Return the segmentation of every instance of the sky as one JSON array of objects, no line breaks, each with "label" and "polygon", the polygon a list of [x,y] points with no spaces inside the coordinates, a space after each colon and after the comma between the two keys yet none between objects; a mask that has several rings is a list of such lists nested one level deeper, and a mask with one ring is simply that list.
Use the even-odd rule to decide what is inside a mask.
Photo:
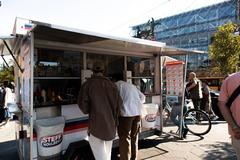
[{"label": "sky", "polygon": [[155,20],[180,13],[222,2],[227,0],[0,0],[1,4],[0,9],[0,36],[10,35],[12,33],[15,17],[20,17],[43,22],[79,29],[82,29],[116,36],[127,37],[132,35],[130,27],[139,24],[146,23],[149,19],[154,18]]}]

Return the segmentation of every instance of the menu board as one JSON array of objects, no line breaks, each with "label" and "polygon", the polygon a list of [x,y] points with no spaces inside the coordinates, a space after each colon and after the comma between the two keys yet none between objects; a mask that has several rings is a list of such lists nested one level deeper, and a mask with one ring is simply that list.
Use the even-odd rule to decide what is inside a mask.
[{"label": "menu board", "polygon": [[180,96],[183,94],[183,89],[184,81],[183,83],[184,77],[184,62],[180,61],[171,61],[166,63],[166,83],[167,95],[171,95]]}]

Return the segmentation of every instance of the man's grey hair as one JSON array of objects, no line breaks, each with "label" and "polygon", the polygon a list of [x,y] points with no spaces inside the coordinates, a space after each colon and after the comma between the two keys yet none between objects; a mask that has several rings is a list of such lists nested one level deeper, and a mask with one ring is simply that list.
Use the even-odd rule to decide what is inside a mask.
[{"label": "man's grey hair", "polygon": [[196,73],[194,72],[190,72],[189,75],[193,75],[194,78],[196,78]]}]

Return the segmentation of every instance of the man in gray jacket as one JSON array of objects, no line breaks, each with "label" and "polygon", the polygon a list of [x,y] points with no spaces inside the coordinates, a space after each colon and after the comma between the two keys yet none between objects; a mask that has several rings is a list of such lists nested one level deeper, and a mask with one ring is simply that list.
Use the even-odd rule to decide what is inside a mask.
[{"label": "man in gray jacket", "polygon": [[190,98],[191,98],[195,109],[200,109],[200,105],[202,97],[203,97],[202,92],[202,85],[200,80],[196,77],[196,73],[192,72],[190,72],[189,75],[189,82],[187,84],[187,92],[188,90],[190,94]]},{"label": "man in gray jacket", "polygon": [[88,128],[89,134],[89,142],[95,158],[97,160],[110,160],[111,158],[112,141],[115,137],[116,133],[116,126],[117,128],[119,110],[122,104],[122,100],[117,89],[116,85],[103,75],[104,69],[104,64],[99,61],[94,63],[93,68],[94,73],[92,77],[85,82],[82,86],[80,90],[78,102],[79,107],[85,114],[89,114],[89,124]]}]

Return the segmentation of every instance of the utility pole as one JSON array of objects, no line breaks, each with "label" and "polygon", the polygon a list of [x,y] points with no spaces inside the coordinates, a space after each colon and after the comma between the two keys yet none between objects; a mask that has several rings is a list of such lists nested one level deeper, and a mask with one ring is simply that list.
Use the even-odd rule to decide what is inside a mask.
[{"label": "utility pole", "polygon": [[[240,36],[239,33],[240,35],[240,0],[237,0],[236,3],[236,22],[237,26],[235,34],[235,36]],[[240,56],[239,54],[239,59],[238,66],[236,66],[236,71],[239,71],[240,67]]]},{"label": "utility pole", "polygon": [[236,5],[236,21],[237,25],[240,25],[240,0],[237,0]]},{"label": "utility pole", "polygon": [[139,26],[137,26],[136,31],[136,35],[133,37],[142,38],[140,39],[156,40],[155,38],[154,31],[156,25],[160,25],[162,23],[158,22],[156,23],[152,17],[145,25],[142,30],[141,30]]},{"label": "utility pole", "polygon": [[237,26],[233,34],[235,36],[239,36],[240,34],[239,35],[240,31],[240,0],[236,0],[233,2],[236,2],[235,7],[236,5],[236,16],[235,14],[236,24]]}]

